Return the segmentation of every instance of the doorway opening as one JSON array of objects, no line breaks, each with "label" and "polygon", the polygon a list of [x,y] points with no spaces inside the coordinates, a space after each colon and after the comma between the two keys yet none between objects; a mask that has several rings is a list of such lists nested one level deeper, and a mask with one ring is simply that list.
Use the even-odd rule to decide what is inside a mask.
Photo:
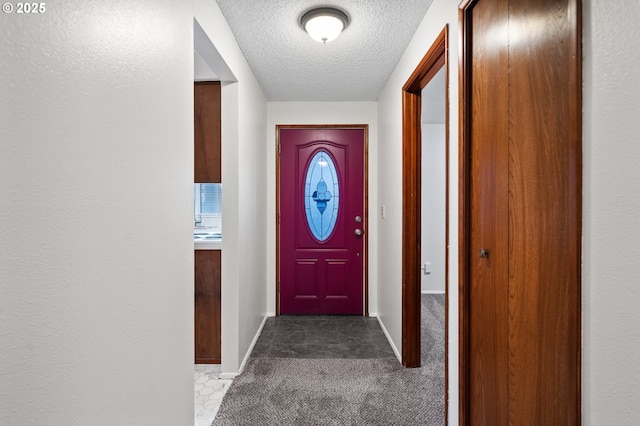
[{"label": "doorway opening", "polygon": [[405,367],[419,367],[421,363],[421,319],[422,277],[425,272],[429,272],[429,265],[422,252],[423,168],[427,166],[423,163],[422,152],[425,147],[424,140],[438,137],[425,126],[428,133],[423,133],[423,91],[436,76],[444,80],[444,103],[443,107],[444,121],[444,240],[441,244],[444,255],[443,276],[444,274],[445,337],[444,359],[445,365],[445,395],[447,391],[447,349],[448,299],[446,290],[448,286],[448,158],[448,91],[446,81],[448,81],[448,27],[445,26],[403,87],[403,209],[402,244],[402,362]]},{"label": "doorway opening", "polygon": [[420,354],[421,367],[426,367],[443,361],[444,353],[444,318],[446,289],[445,285],[446,257],[446,103],[446,71],[443,66],[428,83],[422,91],[421,134],[422,138],[421,147],[421,254],[421,345]]}]

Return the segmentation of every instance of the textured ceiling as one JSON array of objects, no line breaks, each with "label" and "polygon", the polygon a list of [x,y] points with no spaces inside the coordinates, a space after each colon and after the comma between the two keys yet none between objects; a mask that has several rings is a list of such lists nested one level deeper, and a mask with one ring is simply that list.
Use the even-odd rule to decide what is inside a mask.
[{"label": "textured ceiling", "polygon": [[[246,59],[269,101],[376,101],[433,0],[339,0],[320,2],[316,0],[216,0],[229,24]],[[312,40],[299,25],[299,17],[309,9],[324,6],[338,7],[349,15],[350,23],[344,32],[334,41],[324,44]]]}]

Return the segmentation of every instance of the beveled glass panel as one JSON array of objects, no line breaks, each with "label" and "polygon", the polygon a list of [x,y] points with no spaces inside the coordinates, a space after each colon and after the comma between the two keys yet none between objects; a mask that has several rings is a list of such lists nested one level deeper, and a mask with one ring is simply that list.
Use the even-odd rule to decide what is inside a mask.
[{"label": "beveled glass panel", "polygon": [[313,156],[306,173],[304,192],[304,200],[307,223],[311,232],[316,239],[322,242],[327,240],[331,235],[335,227],[338,218],[339,200],[340,191],[336,167],[332,158],[328,152],[324,150],[320,150]]}]

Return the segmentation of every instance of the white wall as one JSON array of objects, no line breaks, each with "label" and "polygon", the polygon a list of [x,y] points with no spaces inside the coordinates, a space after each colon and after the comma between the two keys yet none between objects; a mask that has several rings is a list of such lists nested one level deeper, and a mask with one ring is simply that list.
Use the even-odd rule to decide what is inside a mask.
[{"label": "white wall", "polygon": [[449,157],[449,184],[450,190],[449,221],[450,225],[449,278],[449,348],[448,355],[449,395],[449,424],[457,424],[458,400],[458,346],[456,338],[458,334],[457,262],[458,252],[458,207],[457,199],[458,177],[457,149],[458,131],[458,71],[457,67],[458,45],[458,3],[447,0],[434,0],[430,8],[381,95],[378,104],[378,157],[385,160],[378,163],[378,204],[386,206],[386,218],[379,221],[378,232],[378,304],[380,318],[397,348],[401,352],[402,278],[401,239],[402,221],[402,87],[446,24],[450,24],[449,39]]},{"label": "white wall", "polygon": [[422,264],[421,289],[423,293],[444,293],[446,282],[446,175],[446,105],[446,67],[442,67],[431,79],[422,91],[421,132],[421,245],[421,260]]},{"label": "white wall", "polygon": [[167,0],[128,2],[108,0],[71,0],[46,4],[46,12],[40,15],[0,14],[0,29],[0,199],[0,424],[105,425],[186,425],[193,421],[193,246],[192,235],[193,121],[193,71],[192,12],[190,6]]},{"label": "white wall", "polygon": [[372,316],[377,315],[377,248],[378,244],[377,233],[377,169],[372,166],[378,163],[377,148],[377,111],[375,102],[269,102],[268,107],[267,142],[268,148],[266,159],[268,168],[267,175],[267,186],[271,195],[266,205],[268,242],[267,251],[267,290],[268,310],[270,315],[275,315],[276,297],[275,293],[276,265],[275,251],[276,245],[275,222],[276,202],[275,198],[276,162],[276,125],[281,124],[369,124],[368,148],[369,162],[369,296],[369,312]]},{"label": "white wall", "polygon": [[640,90],[637,79],[640,62],[638,43],[640,36],[640,3],[632,0],[614,2],[603,0],[586,0],[584,4],[584,80],[584,95],[583,144],[584,148],[583,267],[583,409],[585,425],[620,424],[640,424],[640,407],[638,403],[640,336],[637,326],[640,321],[638,305],[640,298],[640,237],[640,167],[640,122],[639,118]]},{"label": "white wall", "polygon": [[[421,289],[423,293],[432,293],[441,294],[445,292],[446,216],[446,129],[444,123],[422,123],[422,150],[421,219],[421,233],[422,263],[427,265],[426,271],[421,271]],[[444,103],[444,98],[439,100]]]},{"label": "white wall", "polygon": [[195,17],[237,82],[222,83],[222,139],[223,221],[222,272],[222,372],[231,376],[239,372],[262,322],[266,315],[266,266],[265,251],[267,247],[267,222],[264,213],[268,193],[264,183],[267,179],[266,109],[266,100],[216,2],[208,0],[195,0]]}]

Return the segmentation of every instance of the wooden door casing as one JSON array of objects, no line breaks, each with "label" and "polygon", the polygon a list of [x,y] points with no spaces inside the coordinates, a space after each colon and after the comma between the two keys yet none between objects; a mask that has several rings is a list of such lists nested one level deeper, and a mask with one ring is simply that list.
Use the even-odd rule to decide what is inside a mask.
[{"label": "wooden door casing", "polygon": [[[460,424],[580,424],[580,316],[581,166],[581,109],[580,0],[469,0],[460,5],[462,49],[461,61],[460,142]],[[480,259],[479,248],[487,249],[489,256]]]},{"label": "wooden door casing", "polygon": [[[437,73],[444,67],[448,82],[448,26],[445,26],[420,62],[403,87],[402,100],[402,137],[403,143],[402,188],[402,364],[406,367],[419,367],[421,362],[421,232],[422,202],[421,197],[422,189],[422,91]],[[448,85],[447,83],[445,101],[446,120],[445,141],[446,172],[445,218],[445,289],[448,289],[449,205],[449,166]],[[445,375],[447,375],[448,327],[448,290],[445,290]]]}]

